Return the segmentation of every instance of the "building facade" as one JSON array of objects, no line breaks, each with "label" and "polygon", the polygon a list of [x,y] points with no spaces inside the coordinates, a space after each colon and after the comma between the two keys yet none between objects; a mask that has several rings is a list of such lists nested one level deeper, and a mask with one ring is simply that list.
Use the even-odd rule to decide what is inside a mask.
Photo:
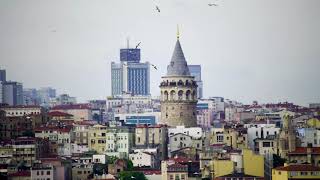
[{"label": "building facade", "polygon": [[135,95],[150,95],[150,66],[149,62],[141,63],[140,60],[140,49],[133,49],[129,47],[125,49],[120,49],[120,63],[111,62],[111,88],[113,96],[120,95],[127,93]]},{"label": "building facade", "polygon": [[11,81],[5,81],[7,82],[2,82],[3,92],[3,103],[5,103],[11,105],[23,105],[23,87],[22,83],[15,82]]},{"label": "building facade", "polygon": [[191,75],[195,77],[195,81],[196,81],[198,86],[197,88],[197,92],[198,92],[197,96],[199,99],[203,98],[203,83],[201,77],[201,65],[188,65],[189,70]]}]

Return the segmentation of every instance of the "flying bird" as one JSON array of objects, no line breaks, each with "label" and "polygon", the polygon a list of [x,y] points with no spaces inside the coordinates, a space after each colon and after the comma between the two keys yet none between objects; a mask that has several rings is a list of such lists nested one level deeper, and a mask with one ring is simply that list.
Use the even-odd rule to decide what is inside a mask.
[{"label": "flying bird", "polygon": [[137,49],[141,43],[140,41],[136,46],[135,48]]},{"label": "flying bird", "polygon": [[213,3],[209,3],[208,6],[219,6],[217,4]]},{"label": "flying bird", "polygon": [[158,70],[156,66],[153,64],[150,65],[156,70]]},{"label": "flying bird", "polygon": [[156,8],[156,9],[160,14],[160,9],[157,5]]}]

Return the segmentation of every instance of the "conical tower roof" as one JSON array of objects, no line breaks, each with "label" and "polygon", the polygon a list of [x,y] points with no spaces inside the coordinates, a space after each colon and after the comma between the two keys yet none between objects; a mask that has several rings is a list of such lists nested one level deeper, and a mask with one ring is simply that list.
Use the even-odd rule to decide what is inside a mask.
[{"label": "conical tower roof", "polygon": [[189,76],[190,74],[188,66],[183,53],[179,39],[178,37],[175,47],[171,60],[170,64],[167,67],[167,76]]}]

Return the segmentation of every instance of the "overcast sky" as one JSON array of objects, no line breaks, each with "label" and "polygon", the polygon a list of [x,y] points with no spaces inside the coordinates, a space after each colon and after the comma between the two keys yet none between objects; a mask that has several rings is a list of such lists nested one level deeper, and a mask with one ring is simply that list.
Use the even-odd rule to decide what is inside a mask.
[{"label": "overcast sky", "polygon": [[[161,76],[166,73],[166,67],[171,58],[176,39],[176,27],[179,23],[181,35],[180,41],[188,64],[201,64],[205,97],[214,96],[220,96],[248,103],[254,100],[261,102],[268,102],[289,101],[304,105],[313,102],[320,102],[320,0],[220,0],[214,1],[202,0],[71,0],[0,0],[0,68],[7,69],[7,79],[23,82],[25,88],[37,88],[47,86],[51,86],[57,89],[59,93],[68,93],[82,101],[90,99],[102,99],[111,94],[110,73],[110,61],[119,61],[119,49],[126,46],[126,38],[130,36],[130,43],[133,48],[141,40],[142,61],[148,61],[159,66],[159,71],[151,69],[151,92],[153,96],[159,95],[159,84]],[[219,7],[207,6],[209,2],[216,2]],[[159,14],[155,9],[156,4],[162,9]]]}]

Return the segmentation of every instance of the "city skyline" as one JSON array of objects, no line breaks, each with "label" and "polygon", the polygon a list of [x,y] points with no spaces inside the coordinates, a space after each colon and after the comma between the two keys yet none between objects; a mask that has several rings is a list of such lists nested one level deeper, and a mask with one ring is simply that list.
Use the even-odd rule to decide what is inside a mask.
[{"label": "city skyline", "polygon": [[[287,101],[305,105],[314,102],[319,102],[318,85],[320,73],[316,68],[320,66],[319,56],[320,48],[318,32],[320,27],[320,23],[314,18],[319,16],[318,9],[320,2],[314,1],[303,2],[299,1],[277,1],[259,2],[251,1],[237,2],[219,1],[219,7],[208,7],[206,3],[200,3],[196,1],[143,1],[139,2],[121,1],[98,1],[94,3],[83,3],[38,1],[19,2],[15,1],[0,1],[0,24],[4,27],[0,29],[0,36],[4,38],[0,43],[0,50],[1,68],[7,70],[7,78],[23,83],[25,88],[36,88],[48,86],[55,87],[60,93],[68,93],[76,97],[81,101],[92,99],[104,99],[111,94],[110,69],[110,61],[119,61],[119,49],[126,47],[126,38],[130,36],[130,47],[134,48],[141,41],[142,59],[158,66],[158,71],[151,69],[150,76],[152,82],[160,82],[160,77],[166,73],[166,63],[170,60],[174,45],[177,23],[181,28],[181,42],[188,64],[200,64],[202,68],[202,78],[204,86],[204,97],[219,96],[247,103],[257,100],[261,102],[272,102]],[[159,95],[160,91],[157,83],[151,83],[151,93],[154,97]],[[155,9],[155,2],[162,9],[160,14]]]}]

